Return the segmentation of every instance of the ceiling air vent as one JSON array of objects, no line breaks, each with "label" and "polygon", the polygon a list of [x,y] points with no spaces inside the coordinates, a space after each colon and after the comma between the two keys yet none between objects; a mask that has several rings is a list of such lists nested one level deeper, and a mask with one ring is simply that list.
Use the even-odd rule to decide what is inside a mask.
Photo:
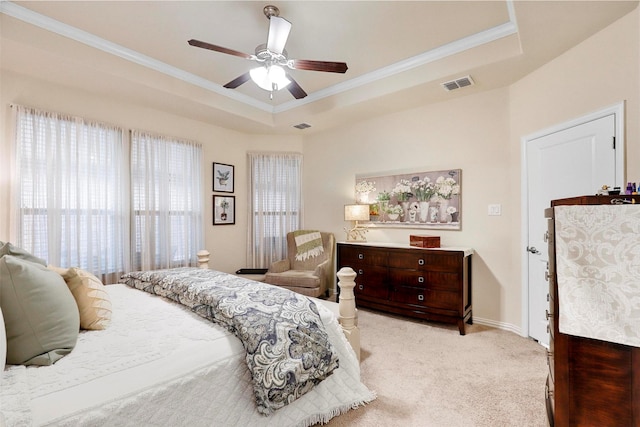
[{"label": "ceiling air vent", "polygon": [[442,83],[443,88],[448,91],[450,91],[468,86],[470,86],[474,84],[474,82],[470,76],[466,76],[457,79]]},{"label": "ceiling air vent", "polygon": [[299,124],[293,126],[293,127],[301,130],[306,129],[311,127],[312,126],[306,123],[301,123]]}]

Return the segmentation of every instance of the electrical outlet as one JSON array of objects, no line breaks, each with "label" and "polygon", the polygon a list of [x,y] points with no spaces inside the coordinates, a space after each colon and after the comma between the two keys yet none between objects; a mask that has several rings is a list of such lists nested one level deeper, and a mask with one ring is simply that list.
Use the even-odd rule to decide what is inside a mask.
[{"label": "electrical outlet", "polygon": [[501,214],[501,205],[499,204],[492,204],[488,205],[488,215],[491,216],[500,216]]}]

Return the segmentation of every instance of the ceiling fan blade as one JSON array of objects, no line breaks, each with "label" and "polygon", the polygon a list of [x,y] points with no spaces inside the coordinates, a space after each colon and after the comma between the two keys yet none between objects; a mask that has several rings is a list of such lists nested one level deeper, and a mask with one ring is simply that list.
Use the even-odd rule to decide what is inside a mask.
[{"label": "ceiling fan blade", "polygon": [[286,76],[290,81],[290,83],[286,86],[288,90],[294,98],[299,99],[303,98],[307,96],[307,94],[301,87],[291,76],[288,72]]},{"label": "ceiling fan blade", "polygon": [[276,16],[269,17],[270,23],[268,35],[267,48],[270,51],[278,54],[282,54],[291,29],[292,24],[283,18]]},{"label": "ceiling fan blade", "polygon": [[234,89],[238,87],[246,82],[250,79],[250,73],[248,72],[241,75],[235,79],[224,85],[223,87],[231,89]]},{"label": "ceiling fan blade", "polygon": [[309,60],[304,60],[296,59],[292,61],[292,65],[294,69],[328,72],[341,73],[345,73],[348,68],[346,63],[342,62],[321,61]]},{"label": "ceiling fan blade", "polygon": [[192,39],[188,41],[188,44],[192,46],[211,50],[219,52],[236,56],[247,59],[253,59],[252,55],[247,54],[231,49],[226,48],[197,40]]}]

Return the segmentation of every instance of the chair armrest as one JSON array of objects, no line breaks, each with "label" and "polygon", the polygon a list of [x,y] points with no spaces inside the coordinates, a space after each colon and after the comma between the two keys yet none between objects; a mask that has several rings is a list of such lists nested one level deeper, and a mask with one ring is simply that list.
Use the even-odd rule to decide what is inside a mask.
[{"label": "chair armrest", "polygon": [[285,260],[280,260],[273,263],[271,265],[268,271],[268,272],[273,273],[281,273],[285,271],[290,270],[290,263],[288,259],[283,259]]},{"label": "chair armrest", "polygon": [[317,265],[314,271],[314,274],[322,279],[326,274],[327,276],[327,270],[330,266],[330,260],[325,260],[325,261]]}]

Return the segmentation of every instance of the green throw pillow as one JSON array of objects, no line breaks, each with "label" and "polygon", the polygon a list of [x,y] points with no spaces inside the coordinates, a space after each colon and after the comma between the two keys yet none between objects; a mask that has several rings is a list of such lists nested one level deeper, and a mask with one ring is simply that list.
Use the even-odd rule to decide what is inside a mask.
[{"label": "green throw pillow", "polygon": [[35,256],[23,249],[15,246],[9,242],[0,242],[0,258],[6,255],[11,255],[30,261],[46,266],[46,262],[42,259]]},{"label": "green throw pillow", "polygon": [[44,266],[12,255],[5,255],[0,258],[0,307],[4,317],[7,339],[7,364],[36,365],[51,365],[70,352],[75,346],[79,332],[79,313],[75,300],[62,277]]}]

